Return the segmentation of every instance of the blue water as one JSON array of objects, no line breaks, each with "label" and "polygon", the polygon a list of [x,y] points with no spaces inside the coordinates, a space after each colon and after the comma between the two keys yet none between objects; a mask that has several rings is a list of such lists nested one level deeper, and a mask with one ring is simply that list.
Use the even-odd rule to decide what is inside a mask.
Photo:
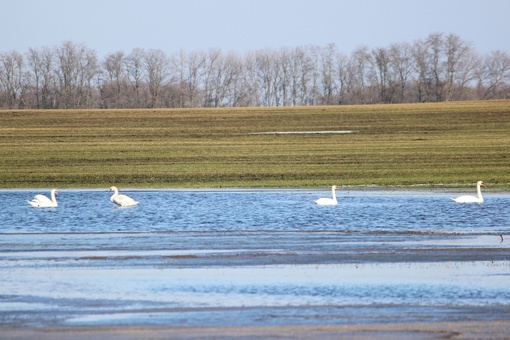
[{"label": "blue water", "polygon": [[338,206],[316,206],[312,200],[332,195],[329,190],[297,190],[120,190],[141,203],[131,208],[119,208],[109,201],[110,194],[105,190],[59,190],[57,208],[35,209],[26,203],[36,194],[49,192],[27,190],[2,190],[0,196],[3,208],[0,212],[0,325],[40,325],[154,324],[177,325],[247,325],[411,321],[497,320],[510,318],[510,194],[485,194],[484,204],[456,204],[448,199],[466,192],[351,190],[338,192]]},{"label": "blue water", "polygon": [[510,231],[510,213],[509,204],[510,196],[501,194],[486,197],[484,204],[456,204],[450,201],[457,194],[406,192],[351,192],[338,194],[339,205],[333,207],[313,205],[313,199],[332,195],[329,191],[282,190],[278,191],[171,191],[139,191],[123,192],[140,201],[139,205],[129,208],[118,208],[109,201],[110,193],[102,191],[61,190],[57,198],[59,208],[34,209],[25,202],[41,191],[28,191],[0,191],[0,198],[4,205],[0,213],[0,231],[4,233],[56,233],[93,232],[153,232],[186,231],[220,232],[233,231],[303,231],[366,232],[409,232],[504,233]]}]

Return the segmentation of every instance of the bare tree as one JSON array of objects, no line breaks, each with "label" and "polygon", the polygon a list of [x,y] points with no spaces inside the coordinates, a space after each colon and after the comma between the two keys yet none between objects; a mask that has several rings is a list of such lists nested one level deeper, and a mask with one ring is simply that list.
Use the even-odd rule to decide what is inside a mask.
[{"label": "bare tree", "polygon": [[107,55],[102,63],[102,67],[104,71],[104,77],[106,78],[103,83],[101,94],[104,106],[107,108],[111,107],[118,108],[127,107],[128,105],[126,98],[128,91],[128,77],[126,68],[125,52],[119,51]]},{"label": "bare tree", "polygon": [[474,67],[477,63],[475,59],[473,59],[473,54],[471,46],[465,42],[458,36],[454,34],[448,34],[444,41],[444,54],[446,55],[445,66],[445,87],[444,100],[448,101],[460,99],[465,85],[474,78]]},{"label": "bare tree", "polygon": [[171,75],[172,73],[174,77],[171,81],[175,83],[174,89],[173,89],[176,101],[173,106],[181,108],[190,106],[187,102],[189,96],[188,92],[187,77],[186,70],[187,72],[187,53],[181,49],[178,54],[169,56],[169,64]]},{"label": "bare tree", "polygon": [[139,108],[156,107],[280,106],[419,102],[452,100],[508,98],[510,94],[510,58],[507,52],[497,51],[483,57],[479,56],[470,45],[454,34],[434,33],[421,40],[372,49],[360,47],[348,55],[342,54],[334,45],[258,50],[240,55],[233,53],[223,53],[219,48],[188,53],[184,51],[168,56],[161,50],[134,49],[127,55],[122,52],[109,53],[99,63],[96,53],[83,44],[78,44],[68,41],[54,48],[29,49],[23,56],[16,52],[0,53],[0,107],[54,108],[125,107]]},{"label": "bare tree", "polygon": [[169,63],[167,58],[164,52],[158,49],[149,50],[145,55],[144,60],[145,71],[147,75],[148,85],[150,97],[150,107],[160,107],[160,103],[161,99],[160,97],[162,88],[166,80],[169,75]]},{"label": "bare tree", "polygon": [[310,81],[313,68],[312,61],[309,54],[305,48],[298,47],[291,50],[289,55],[287,75],[287,80],[289,88],[288,93],[289,97],[288,101],[288,105],[296,106],[299,105],[306,105],[306,100],[309,94]]},{"label": "bare tree", "polygon": [[238,106],[238,102],[243,102],[245,98],[245,93],[247,89],[246,83],[244,79],[244,67],[242,59],[237,54],[230,52],[224,57],[224,75],[220,84],[220,92],[218,105],[231,107]]},{"label": "bare tree", "polygon": [[93,79],[99,72],[99,65],[96,53],[82,44],[77,45],[69,41],[62,44],[56,51],[56,73],[58,82],[59,102],[59,106],[63,108],[69,108],[90,107],[94,105],[92,96],[93,94]]},{"label": "bare tree", "polygon": [[372,51],[372,57],[373,63],[375,70],[374,75],[377,80],[377,84],[379,96],[379,101],[383,103],[389,103],[393,102],[394,89],[393,84],[392,74],[390,71],[390,59],[388,50],[384,48],[377,48]]},{"label": "bare tree", "polygon": [[286,81],[286,73],[285,66],[287,57],[286,52],[284,48],[277,50],[272,53],[272,64],[270,68],[271,72],[271,76],[270,76],[272,84],[271,86],[272,90],[272,98],[273,106],[284,106],[286,101],[285,97],[288,91],[288,89],[285,83]]},{"label": "bare tree", "polygon": [[96,76],[100,75],[102,71],[100,68],[96,52],[88,48],[82,50],[81,58],[79,60],[79,77],[80,81],[79,92],[79,100],[78,105],[81,107],[85,107],[89,108],[98,106],[100,101],[97,89],[94,85],[94,80]]},{"label": "bare tree", "polygon": [[26,54],[27,66],[29,76],[30,86],[32,89],[32,99],[31,97],[32,107],[39,109],[47,109],[56,107],[57,83],[55,64],[55,56],[54,49],[45,47],[40,49],[36,49],[30,48]]},{"label": "bare tree", "polygon": [[258,92],[260,93],[260,105],[265,106],[273,106],[274,104],[273,97],[274,99],[274,93],[276,89],[274,89],[273,72],[274,65],[271,51],[266,50],[262,51],[257,51],[255,59],[256,64]]},{"label": "bare tree", "polygon": [[284,94],[283,90],[284,88],[283,84],[284,78],[284,71],[282,63],[285,57],[282,57],[283,49],[278,49],[269,54],[271,62],[269,66],[269,74],[267,78],[270,80],[271,98],[272,106],[284,106]]},{"label": "bare tree", "polygon": [[41,53],[37,50],[30,48],[27,54],[27,58],[28,64],[32,74],[32,80],[34,91],[35,101],[35,105],[37,109],[42,108],[42,94],[43,72],[43,66]]},{"label": "bare tree", "polygon": [[321,81],[320,60],[320,49],[315,46],[309,46],[306,51],[308,57],[309,63],[310,68],[308,73],[307,86],[306,84],[307,91],[304,100],[300,105],[311,105],[309,106],[319,105],[323,104],[322,99]]},{"label": "bare tree", "polygon": [[421,40],[416,40],[413,45],[413,57],[415,64],[415,68],[417,73],[416,88],[416,100],[412,101],[425,102],[431,101],[431,96],[430,92],[432,87],[432,80],[429,69],[428,58],[428,51],[427,46],[425,41]]},{"label": "bare tree", "polygon": [[59,101],[63,108],[73,108],[77,106],[77,99],[78,75],[79,69],[78,62],[80,46],[77,46],[68,40],[56,50],[57,60],[57,67],[56,71],[59,83]]},{"label": "bare tree", "polygon": [[243,58],[243,64],[239,65],[240,69],[240,75],[237,79],[237,86],[235,85],[231,91],[232,95],[232,99],[231,104],[232,107],[247,107],[256,106],[256,96],[253,96],[253,83],[247,75],[248,74],[246,64]]},{"label": "bare tree", "polygon": [[144,69],[144,61],[145,51],[142,49],[136,48],[127,56],[126,61],[126,69],[131,87],[128,96],[130,99],[129,106],[135,108],[139,108],[146,107],[147,105],[145,97],[145,89],[144,84],[146,77]]},{"label": "bare tree", "polygon": [[336,46],[333,44],[328,44],[325,48],[321,49],[320,58],[321,62],[320,66],[322,83],[322,103],[326,105],[331,105],[335,103],[335,95],[337,90],[335,66]]},{"label": "bare tree", "polygon": [[29,71],[32,75],[32,85],[34,88],[36,108],[47,109],[56,107],[57,81],[55,67],[55,54],[53,49],[47,47],[40,49],[29,49],[27,56]]},{"label": "bare tree", "polygon": [[203,107],[210,107],[214,106],[214,99],[213,90],[215,83],[214,75],[216,71],[216,65],[221,55],[221,49],[211,48],[208,52],[206,56],[205,61],[202,65],[202,70],[200,71],[203,76],[203,88],[204,98]]},{"label": "bare tree", "polygon": [[426,40],[427,52],[428,79],[429,79],[428,83],[430,91],[433,95],[433,101],[439,102],[444,99],[445,73],[445,65],[446,63],[444,59],[443,49],[444,43],[443,41],[444,33],[432,33]]},{"label": "bare tree", "polygon": [[0,54],[0,84],[4,90],[2,98],[0,98],[1,102],[4,102],[4,106],[11,109],[23,107],[23,93],[26,88],[28,82],[24,67],[24,60],[22,55],[15,51]]},{"label": "bare tree", "polygon": [[351,84],[351,79],[349,69],[350,65],[349,64],[349,57],[340,52],[339,51],[336,55],[335,65],[336,75],[338,85],[337,98],[337,104],[344,104],[348,103],[348,97],[352,87]]},{"label": "bare tree", "polygon": [[393,91],[395,94],[395,101],[401,103],[406,101],[405,96],[408,82],[416,70],[414,63],[412,52],[412,46],[408,43],[404,43],[400,44],[392,44],[389,49],[389,68],[393,75],[394,83]]},{"label": "bare tree", "polygon": [[244,106],[261,106],[261,99],[260,90],[258,84],[257,56],[254,52],[250,52],[245,54],[244,59],[244,82],[246,87],[245,89],[246,93],[245,104]]},{"label": "bare tree", "polygon": [[201,52],[193,52],[188,55],[187,60],[185,74],[185,79],[187,87],[187,95],[190,107],[196,107],[200,100],[200,86],[203,79],[203,73],[206,62],[206,57],[205,53]]},{"label": "bare tree", "polygon": [[506,52],[498,50],[490,53],[489,55],[484,58],[483,63],[477,75],[477,89],[481,99],[485,99],[506,98],[510,97],[510,90],[509,86],[510,80],[510,55]]},{"label": "bare tree", "polygon": [[352,83],[353,85],[352,92],[354,96],[353,101],[354,104],[366,104],[372,102],[371,89],[373,79],[371,74],[372,70],[371,66],[372,62],[372,57],[367,47],[359,47],[351,54],[350,68]]}]

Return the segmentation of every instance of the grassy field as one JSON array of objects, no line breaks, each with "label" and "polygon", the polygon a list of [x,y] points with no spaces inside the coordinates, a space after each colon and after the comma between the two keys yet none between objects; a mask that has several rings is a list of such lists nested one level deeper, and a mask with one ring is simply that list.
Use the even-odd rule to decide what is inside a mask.
[{"label": "grassy field", "polygon": [[[100,110],[0,111],[0,188],[101,188],[113,185],[132,188],[267,187],[322,187],[334,184],[346,187],[378,186],[383,187],[473,187],[476,180],[483,180],[489,188],[510,189],[510,101],[479,101],[469,102],[387,105],[262,108],[123,110]],[[330,131],[354,131],[349,134],[255,134],[263,132]]]}]

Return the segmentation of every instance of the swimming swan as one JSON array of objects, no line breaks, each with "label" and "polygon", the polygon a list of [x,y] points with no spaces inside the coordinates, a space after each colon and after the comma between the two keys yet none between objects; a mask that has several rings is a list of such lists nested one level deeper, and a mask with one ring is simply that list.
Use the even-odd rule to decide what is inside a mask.
[{"label": "swimming swan", "polygon": [[478,181],[477,184],[477,197],[469,195],[463,195],[451,200],[458,203],[483,203],[484,200],[481,193],[481,186],[485,187],[485,185],[482,181]]},{"label": "swimming swan", "polygon": [[119,195],[118,190],[115,186],[113,186],[108,190],[110,191],[114,191],[114,194],[111,196],[110,201],[118,205],[119,206],[124,207],[133,206],[139,203],[131,198],[131,197],[124,195]]},{"label": "swimming swan", "polygon": [[28,201],[29,204],[34,207],[44,208],[47,207],[57,207],[58,205],[55,195],[59,194],[57,193],[59,192],[55,189],[51,189],[51,200],[47,197],[45,195],[39,194],[35,195],[35,197],[30,201]]},{"label": "swimming swan", "polygon": [[336,193],[334,192],[337,190],[337,186],[333,184],[332,189],[332,198],[321,198],[314,201],[315,204],[320,205],[337,205]]}]

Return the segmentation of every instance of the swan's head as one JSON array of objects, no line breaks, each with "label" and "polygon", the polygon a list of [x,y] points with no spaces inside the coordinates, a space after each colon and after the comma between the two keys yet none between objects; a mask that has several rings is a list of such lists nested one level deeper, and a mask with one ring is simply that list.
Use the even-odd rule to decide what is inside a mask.
[{"label": "swan's head", "polygon": [[478,181],[477,184],[479,186],[481,186],[485,187],[485,183],[484,185],[483,181]]},{"label": "swan's head", "polygon": [[58,191],[56,189],[52,189],[52,193],[55,195],[58,195]]},{"label": "swan's head", "polygon": [[337,186],[335,185],[333,185],[332,188],[334,190],[338,190]]},{"label": "swan's head", "polygon": [[113,186],[111,187],[110,187],[109,191],[114,191],[118,189],[114,186]]}]

